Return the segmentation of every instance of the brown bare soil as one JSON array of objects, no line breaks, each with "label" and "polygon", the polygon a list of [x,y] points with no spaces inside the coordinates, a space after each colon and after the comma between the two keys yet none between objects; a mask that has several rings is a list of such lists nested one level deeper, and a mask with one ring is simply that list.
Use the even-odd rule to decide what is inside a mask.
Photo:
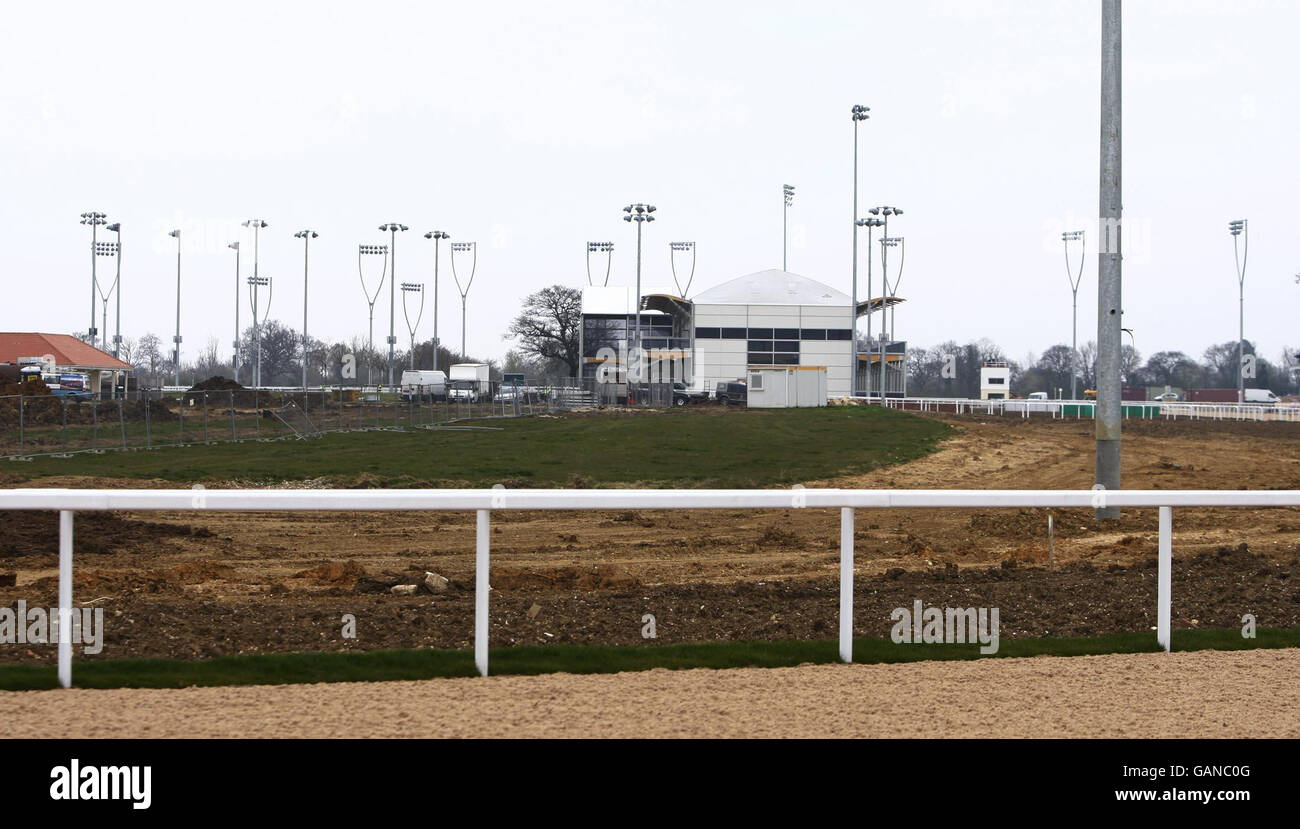
[{"label": "brown bare soil", "polygon": [[[77,516],[76,601],[106,610],[105,659],[133,656],[198,657],[250,652],[471,645],[474,523],[467,513],[151,513]],[[659,642],[834,637],[839,516],[833,511],[787,509],[766,511],[495,512],[493,516],[492,645],[559,642],[639,644],[643,613],[656,614]],[[1131,509],[1117,524],[1097,525],[1087,510],[1055,511],[1054,567],[1048,565],[1047,510],[862,510],[857,522],[857,634],[886,636],[890,610],[918,599],[937,606],[999,606],[1003,637],[1148,631],[1154,624],[1156,511]],[[1300,514],[1295,510],[1176,510],[1173,627],[1236,627],[1246,612],[1268,627],[1300,626]],[[1010,418],[946,417],[959,433],[928,458],[860,476],[809,482],[810,486],[926,488],[1087,488],[1092,483],[1092,422]],[[1126,488],[1300,488],[1300,428],[1294,423],[1128,421],[1125,436]],[[16,586],[0,588],[0,603],[54,604],[57,542],[54,516],[4,512],[0,574],[14,574]],[[53,662],[53,649],[0,644],[2,662]],[[392,595],[392,585],[421,583],[428,571],[451,579],[445,592]],[[122,486],[123,482],[68,477],[43,481],[48,486]],[[341,616],[356,615],[358,638],[341,639]]]},{"label": "brown bare soil", "polygon": [[399,682],[142,690],[67,690],[0,694],[0,719],[8,736],[56,738],[165,737],[705,737],[1286,737],[1300,737],[1300,687],[1293,681],[1300,664],[1300,649],[934,662],[887,665],[830,665],[775,669],[652,671],[607,675],[560,674]]}]

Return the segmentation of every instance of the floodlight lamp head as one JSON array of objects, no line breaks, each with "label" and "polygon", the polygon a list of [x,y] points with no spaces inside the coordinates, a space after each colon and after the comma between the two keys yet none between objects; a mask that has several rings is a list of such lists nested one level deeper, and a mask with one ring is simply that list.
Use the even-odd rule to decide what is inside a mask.
[{"label": "floodlight lamp head", "polygon": [[170,231],[168,235],[172,237],[179,238],[181,234],[180,229],[175,229]]},{"label": "floodlight lamp head", "polygon": [[107,230],[114,232],[120,232],[120,223],[114,223],[107,226]]},{"label": "floodlight lamp head", "polygon": [[229,244],[228,245],[229,248],[235,250],[240,250],[240,242],[236,241]]}]

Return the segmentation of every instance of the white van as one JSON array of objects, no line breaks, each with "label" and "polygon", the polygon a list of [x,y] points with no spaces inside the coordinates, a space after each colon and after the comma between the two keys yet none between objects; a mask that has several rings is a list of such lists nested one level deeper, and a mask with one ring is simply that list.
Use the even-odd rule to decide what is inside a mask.
[{"label": "white van", "polygon": [[1271,391],[1266,389],[1254,389],[1248,388],[1244,390],[1244,401],[1248,403],[1256,403],[1270,405],[1277,405],[1281,403],[1281,399]]},{"label": "white van", "polygon": [[413,370],[406,370],[402,372],[400,392],[402,399],[420,401],[445,399],[447,392],[447,377],[445,372],[439,371]]}]

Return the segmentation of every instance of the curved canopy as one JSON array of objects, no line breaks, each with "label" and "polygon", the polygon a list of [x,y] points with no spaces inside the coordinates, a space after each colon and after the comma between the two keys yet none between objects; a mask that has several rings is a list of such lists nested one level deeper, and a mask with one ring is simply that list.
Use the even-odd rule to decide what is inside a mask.
[{"label": "curved canopy", "polygon": [[872,299],[859,301],[857,307],[857,316],[861,316],[898,305],[905,301],[902,297],[892,296],[887,297],[877,297]]}]

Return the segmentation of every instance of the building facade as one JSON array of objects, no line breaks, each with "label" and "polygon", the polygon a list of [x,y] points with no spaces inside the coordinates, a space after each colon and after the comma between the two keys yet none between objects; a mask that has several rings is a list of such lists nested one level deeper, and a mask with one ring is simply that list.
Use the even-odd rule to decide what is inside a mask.
[{"label": "building facade", "polygon": [[[827,398],[847,397],[852,393],[854,310],[850,296],[819,282],[784,270],[771,269],[735,278],[689,299],[677,296],[672,288],[643,287],[640,299],[642,360],[638,367],[634,345],[637,298],[635,288],[627,286],[589,286],[583,289],[582,383],[606,399],[615,399],[639,383],[662,384],[676,382],[711,393],[719,383],[746,381],[750,370],[783,367],[824,369]],[[905,344],[889,342],[876,354],[858,353],[859,392],[865,390],[872,359],[892,370],[897,366],[898,382],[887,384],[887,394],[901,396],[905,389]],[[866,313],[871,305],[863,301],[856,313]],[[879,395],[879,379],[872,390]]]}]

